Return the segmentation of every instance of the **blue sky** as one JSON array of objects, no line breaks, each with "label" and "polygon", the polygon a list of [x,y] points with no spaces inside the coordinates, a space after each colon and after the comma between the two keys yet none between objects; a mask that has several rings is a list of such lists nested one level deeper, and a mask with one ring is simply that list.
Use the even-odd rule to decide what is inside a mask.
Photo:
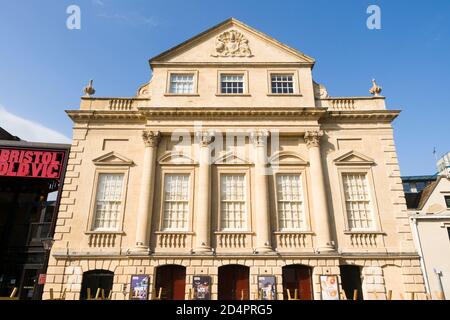
[{"label": "blue sky", "polygon": [[[47,0],[0,0],[0,126],[12,128],[17,124],[17,131],[12,133],[29,139],[62,141],[71,136],[71,122],[63,110],[78,108],[82,89],[92,77],[98,96],[133,96],[139,86],[150,79],[149,58],[232,16],[257,29],[315,58],[314,79],[326,85],[331,96],[367,96],[372,76],[378,80],[387,99],[388,108],[404,110],[394,124],[396,141],[402,175],[431,174],[435,172],[435,161],[432,151],[435,146],[439,156],[450,150],[450,104],[448,95],[450,84],[450,1],[375,1],[323,1],[275,1],[253,0],[203,1],[85,0],[81,1]],[[73,3],[81,8],[81,30],[67,30],[66,25],[66,8]],[[366,9],[371,3],[381,7],[381,30],[369,30],[366,26]]]}]

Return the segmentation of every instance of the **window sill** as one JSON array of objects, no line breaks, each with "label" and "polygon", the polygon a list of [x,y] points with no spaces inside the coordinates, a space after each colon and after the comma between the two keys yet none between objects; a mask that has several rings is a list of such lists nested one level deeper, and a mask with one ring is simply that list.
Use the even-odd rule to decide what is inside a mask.
[{"label": "window sill", "polygon": [[312,234],[310,235],[316,234],[312,231],[308,231],[296,230],[285,230],[283,231],[278,231],[272,232],[276,235],[291,234]]},{"label": "window sill", "polygon": [[387,235],[383,232],[378,230],[369,231],[371,230],[359,230],[361,231],[355,230],[344,230],[344,234],[350,235],[353,234],[370,234]]},{"label": "window sill", "polygon": [[174,231],[168,230],[166,231],[157,231],[154,233],[158,235],[163,234],[188,234],[192,235],[195,233],[191,231]]},{"label": "window sill", "polygon": [[201,95],[194,93],[190,94],[184,93],[180,94],[172,93],[165,93],[164,96],[171,97],[197,97]]},{"label": "window sill", "polygon": [[231,230],[225,230],[223,231],[216,231],[213,233],[218,235],[223,234],[253,234],[253,232],[252,231],[238,230],[233,231]]},{"label": "window sill", "polygon": [[268,94],[267,95],[267,96],[286,97],[301,97],[304,95],[300,94],[294,94],[296,93],[292,94],[291,93],[281,94],[276,94],[270,93]]},{"label": "window sill", "polygon": [[110,234],[123,235],[126,233],[123,231],[111,231],[103,230],[99,230],[97,231],[89,231],[83,232],[87,235],[100,234]]},{"label": "window sill", "polygon": [[251,97],[251,94],[246,94],[247,93],[243,94],[216,94],[217,97]]}]

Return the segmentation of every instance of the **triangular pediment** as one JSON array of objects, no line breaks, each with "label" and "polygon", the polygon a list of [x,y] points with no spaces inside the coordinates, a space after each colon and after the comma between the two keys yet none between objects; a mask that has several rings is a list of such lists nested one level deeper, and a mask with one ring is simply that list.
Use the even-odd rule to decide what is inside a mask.
[{"label": "triangular pediment", "polygon": [[261,32],[256,30],[233,18],[231,18],[223,22],[154,57],[150,61],[151,65],[158,63],[196,63],[200,64],[217,63],[223,64],[240,62],[241,63],[261,63],[276,62],[314,64],[314,59],[306,55],[301,52],[286,45]]},{"label": "triangular pediment", "polygon": [[213,162],[214,164],[225,165],[251,165],[252,163],[248,160],[244,158],[237,155],[236,153],[232,152],[228,152],[224,154],[217,157]]},{"label": "triangular pediment", "polygon": [[175,164],[194,165],[198,163],[195,160],[188,156],[184,153],[182,152],[171,151],[164,153],[158,160],[159,165]]},{"label": "triangular pediment", "polygon": [[307,161],[306,161],[298,154],[294,152],[288,151],[281,151],[274,154],[269,158],[269,162],[272,166],[275,165],[300,165],[302,166],[307,165]]},{"label": "triangular pediment", "polygon": [[373,159],[358,152],[354,151],[350,151],[340,156],[334,160],[335,164],[338,165],[371,165],[375,164]]},{"label": "triangular pediment", "polygon": [[133,164],[133,161],[113,151],[103,155],[92,160],[95,165],[127,165],[129,166]]}]

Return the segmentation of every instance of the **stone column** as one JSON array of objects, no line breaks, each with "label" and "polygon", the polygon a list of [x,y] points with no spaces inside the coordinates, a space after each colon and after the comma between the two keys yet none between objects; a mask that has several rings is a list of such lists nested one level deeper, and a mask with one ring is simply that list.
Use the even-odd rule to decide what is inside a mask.
[{"label": "stone column", "polygon": [[323,171],[321,159],[320,144],[320,139],[323,135],[323,131],[306,131],[304,138],[308,148],[310,161],[311,189],[313,212],[315,224],[315,230],[317,238],[317,251],[322,252],[335,251],[331,241],[330,222],[328,210]]},{"label": "stone column", "polygon": [[151,225],[153,204],[154,184],[156,161],[156,155],[158,144],[160,140],[160,132],[156,131],[144,130],[142,135],[145,145],[143,168],[141,180],[141,184],[137,217],[136,238],[136,243],[135,247],[132,251],[136,253],[149,253],[149,235],[151,231]]},{"label": "stone column", "polygon": [[196,195],[197,201],[196,224],[195,223],[196,240],[194,252],[207,252],[211,251],[210,238],[210,224],[211,208],[210,210],[211,196],[210,194],[211,190],[210,157],[210,143],[212,142],[213,134],[209,132],[196,132],[196,137],[199,144],[199,161],[198,184]]},{"label": "stone column", "polygon": [[253,202],[256,214],[255,213],[256,223],[255,221],[256,229],[256,246],[255,250],[259,253],[269,252],[272,251],[271,242],[270,217],[270,212],[268,202],[268,177],[266,174],[266,170],[267,138],[270,133],[266,130],[262,130],[251,133],[251,138],[255,149],[255,182],[254,186],[255,190],[255,198]]}]

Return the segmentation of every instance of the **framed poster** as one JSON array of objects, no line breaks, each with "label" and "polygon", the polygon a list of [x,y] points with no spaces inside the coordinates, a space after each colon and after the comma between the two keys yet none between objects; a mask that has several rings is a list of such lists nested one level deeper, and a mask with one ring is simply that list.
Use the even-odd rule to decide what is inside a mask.
[{"label": "framed poster", "polygon": [[131,279],[130,298],[132,300],[148,300],[149,277],[148,275],[147,275],[132,275]]},{"label": "framed poster", "polygon": [[321,275],[320,278],[322,296],[322,300],[339,300],[338,282],[337,277],[336,275]]},{"label": "framed poster", "polygon": [[211,298],[211,277],[209,276],[194,276],[193,279],[193,299],[196,300],[210,300]]},{"label": "framed poster", "polygon": [[258,298],[262,300],[275,300],[276,298],[276,280],[275,276],[270,275],[272,276],[259,276],[258,279]]}]

